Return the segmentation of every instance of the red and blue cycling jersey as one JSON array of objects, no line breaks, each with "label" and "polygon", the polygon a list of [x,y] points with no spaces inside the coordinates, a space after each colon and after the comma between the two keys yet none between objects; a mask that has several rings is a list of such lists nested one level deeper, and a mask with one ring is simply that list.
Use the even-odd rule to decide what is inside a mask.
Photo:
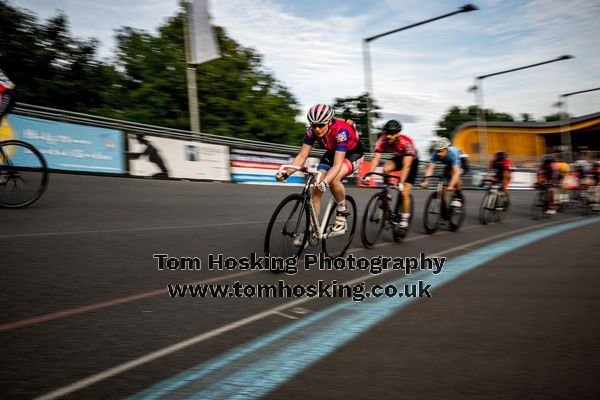
[{"label": "red and blue cycling jersey", "polygon": [[318,137],[313,131],[312,127],[308,129],[304,137],[304,144],[313,145],[315,141],[319,142],[322,148],[328,151],[342,151],[347,152],[353,150],[359,142],[359,138],[354,128],[343,120],[338,119],[334,119],[332,124],[329,128],[327,134],[322,137]]}]

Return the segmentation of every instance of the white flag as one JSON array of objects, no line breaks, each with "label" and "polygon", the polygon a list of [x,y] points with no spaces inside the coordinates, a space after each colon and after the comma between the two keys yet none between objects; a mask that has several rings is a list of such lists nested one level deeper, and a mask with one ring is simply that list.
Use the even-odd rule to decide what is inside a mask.
[{"label": "white flag", "polygon": [[199,64],[221,57],[216,44],[216,38],[211,25],[208,10],[208,0],[190,0],[189,25],[190,61],[191,64]]}]

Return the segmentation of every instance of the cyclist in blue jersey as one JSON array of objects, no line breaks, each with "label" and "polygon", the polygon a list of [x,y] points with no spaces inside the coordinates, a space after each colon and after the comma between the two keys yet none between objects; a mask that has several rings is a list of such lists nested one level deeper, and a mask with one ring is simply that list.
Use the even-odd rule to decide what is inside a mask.
[{"label": "cyclist in blue jersey", "polygon": [[457,197],[452,201],[450,206],[455,207],[460,207],[464,201],[462,190],[462,183],[460,177],[463,172],[461,166],[461,151],[452,145],[449,139],[444,137],[439,139],[434,143],[431,161],[425,172],[425,178],[421,184],[422,189],[428,187],[428,177],[433,173],[436,163],[443,163],[445,167],[443,175],[443,180],[448,182],[447,187],[443,190],[448,191],[456,190]]}]

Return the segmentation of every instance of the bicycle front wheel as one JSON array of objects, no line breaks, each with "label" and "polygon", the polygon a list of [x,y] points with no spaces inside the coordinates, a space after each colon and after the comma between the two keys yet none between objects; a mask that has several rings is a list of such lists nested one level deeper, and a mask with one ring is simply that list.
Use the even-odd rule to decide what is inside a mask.
[{"label": "bicycle front wheel", "polygon": [[394,213],[396,219],[392,225],[392,230],[393,238],[396,243],[400,243],[406,236],[411,227],[414,213],[414,198],[411,192],[410,197],[410,206],[409,210],[410,216],[408,220],[408,227],[404,228],[400,228],[399,222],[401,221],[401,217],[403,206],[403,198],[401,194],[399,194]]},{"label": "bicycle front wheel", "polygon": [[284,258],[293,257],[298,257],[304,249],[308,239],[310,219],[308,206],[306,198],[299,194],[292,194],[281,201],[272,216],[266,232],[264,247],[264,252],[272,257],[280,257]]},{"label": "bicycle front wheel", "polygon": [[491,221],[491,217],[495,210],[495,202],[496,204],[495,198],[496,196],[488,192],[483,198],[480,208],[479,213],[479,220],[482,225],[486,225],[487,223]]},{"label": "bicycle front wheel", "polygon": [[452,206],[449,207],[449,227],[450,231],[454,232],[458,231],[464,220],[466,215],[466,200],[464,197],[461,199],[461,203],[460,207],[456,207]]},{"label": "bicycle front wheel", "polygon": [[385,198],[383,193],[379,193],[372,196],[372,197],[367,204],[363,217],[361,229],[361,238],[363,245],[367,248],[371,248],[377,241],[380,237],[385,225],[387,213],[385,209]]},{"label": "bicycle front wheel", "polygon": [[442,202],[438,192],[433,192],[429,197],[427,201],[425,206],[423,222],[424,226],[424,229],[427,234],[432,234],[438,230],[440,221],[441,215]]},{"label": "bicycle front wheel", "polygon": [[535,220],[540,220],[544,214],[546,207],[547,200],[546,199],[546,190],[538,190],[535,196],[534,201],[532,208],[532,218]]},{"label": "bicycle front wheel", "polygon": [[14,140],[0,142],[0,206],[10,208],[20,208],[30,205],[39,199],[46,189],[48,182],[48,173],[46,161],[40,152],[33,146],[25,142]]},{"label": "bicycle front wheel", "polygon": [[325,234],[322,240],[322,247],[323,251],[328,257],[333,258],[342,257],[352,242],[356,226],[357,212],[355,201],[351,196],[346,195],[345,200],[346,206],[349,212],[347,217],[345,230],[342,230],[338,232],[332,232],[332,228],[334,224],[337,212],[335,206],[330,209],[329,214],[325,216],[327,222],[325,230]]}]

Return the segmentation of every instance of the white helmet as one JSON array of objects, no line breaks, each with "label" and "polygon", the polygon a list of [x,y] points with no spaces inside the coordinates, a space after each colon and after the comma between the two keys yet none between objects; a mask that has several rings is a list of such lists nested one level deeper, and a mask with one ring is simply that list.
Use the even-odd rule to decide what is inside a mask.
[{"label": "white helmet", "polygon": [[448,148],[451,144],[450,140],[449,139],[445,137],[442,137],[435,141],[433,148],[436,151]]},{"label": "white helmet", "polygon": [[312,124],[320,124],[328,122],[334,115],[333,109],[329,106],[325,104],[316,104],[309,109],[307,116],[308,121]]}]

